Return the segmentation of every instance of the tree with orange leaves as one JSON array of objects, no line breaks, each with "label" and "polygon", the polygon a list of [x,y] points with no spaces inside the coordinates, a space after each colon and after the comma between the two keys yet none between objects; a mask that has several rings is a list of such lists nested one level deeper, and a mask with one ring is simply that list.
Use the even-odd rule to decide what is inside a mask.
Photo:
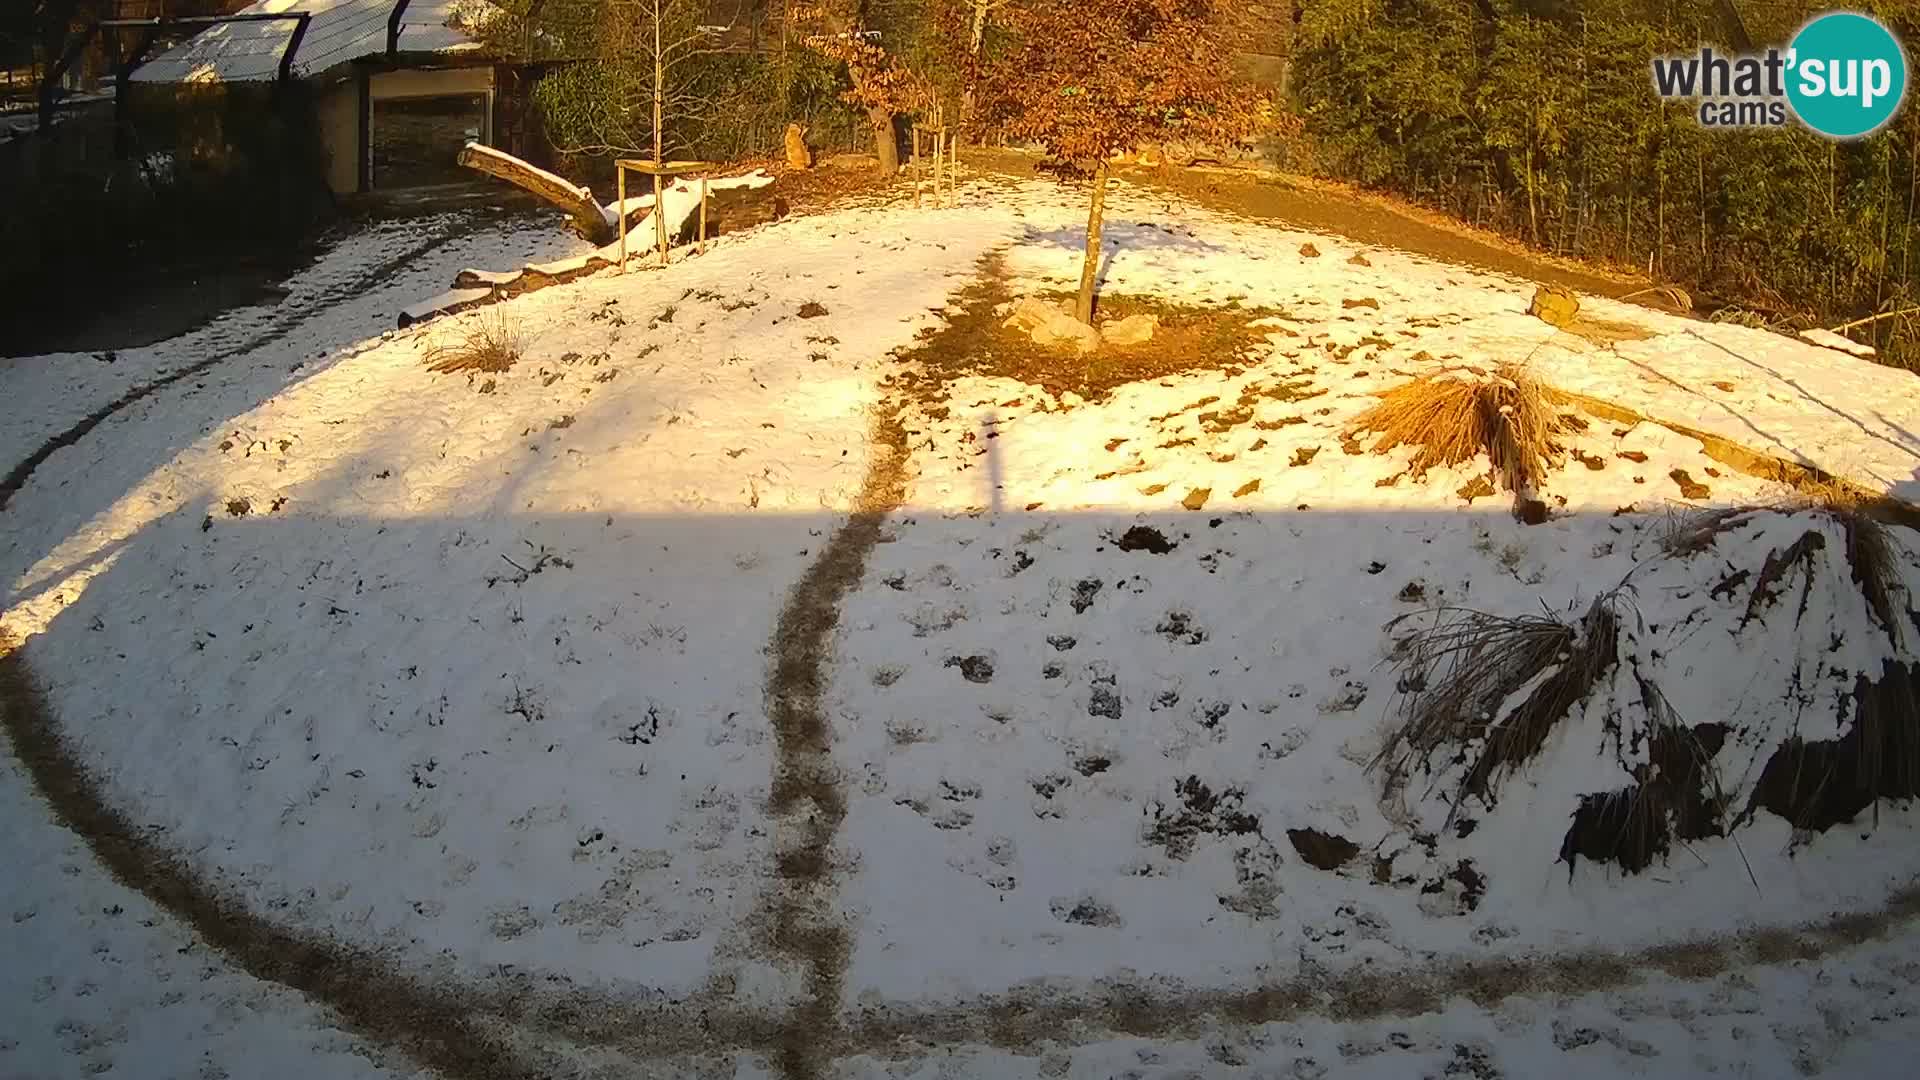
[{"label": "tree with orange leaves", "polygon": [[1007,9],[1003,18],[1014,38],[1010,47],[989,62],[983,74],[985,116],[1013,136],[1041,143],[1061,175],[1093,179],[1087,238],[1076,316],[1091,324],[1109,159],[1142,145],[1173,140],[1210,145],[1235,144],[1275,124],[1275,115],[1268,92],[1232,74],[1243,20],[1232,0],[1022,0]]},{"label": "tree with orange leaves", "polygon": [[899,161],[895,120],[899,115],[926,112],[936,98],[932,85],[880,42],[880,34],[871,24],[874,20],[871,0],[820,0],[793,8],[795,22],[810,31],[805,42],[811,48],[846,65],[850,86],[841,97],[866,113],[875,138],[876,152],[882,171],[890,176],[899,173]]}]

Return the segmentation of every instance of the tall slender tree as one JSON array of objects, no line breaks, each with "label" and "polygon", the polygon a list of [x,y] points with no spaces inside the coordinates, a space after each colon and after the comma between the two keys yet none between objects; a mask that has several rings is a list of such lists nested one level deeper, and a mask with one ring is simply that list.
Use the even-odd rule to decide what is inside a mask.
[{"label": "tall slender tree", "polygon": [[1087,234],[1076,316],[1091,324],[1110,159],[1144,144],[1177,140],[1194,144],[1233,145],[1279,121],[1268,93],[1233,74],[1241,23],[1230,0],[1024,0],[1004,13],[1015,40],[986,70],[984,112],[1012,135],[1042,144],[1058,174],[1092,180]]}]

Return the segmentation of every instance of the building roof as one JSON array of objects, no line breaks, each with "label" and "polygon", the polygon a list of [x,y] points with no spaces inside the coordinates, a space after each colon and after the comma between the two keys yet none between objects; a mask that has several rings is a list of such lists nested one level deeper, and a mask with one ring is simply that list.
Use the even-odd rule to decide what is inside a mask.
[{"label": "building roof", "polygon": [[[159,83],[270,80],[277,76],[281,58],[297,24],[292,19],[215,24],[185,42],[150,59],[132,74],[133,81]],[[261,0],[242,9],[244,14],[308,12],[312,17],[290,69],[295,76],[312,76],[359,58],[386,53],[388,23],[397,0]],[[455,28],[455,11],[472,7],[471,0],[411,0],[402,17],[398,49],[414,54],[477,50],[479,42],[465,30]]]}]

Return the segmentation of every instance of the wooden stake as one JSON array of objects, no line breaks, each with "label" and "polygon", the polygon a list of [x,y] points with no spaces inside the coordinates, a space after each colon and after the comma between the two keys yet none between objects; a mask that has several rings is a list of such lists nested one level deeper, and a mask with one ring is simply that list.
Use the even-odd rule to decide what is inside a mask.
[{"label": "wooden stake", "polygon": [[920,158],[920,130],[917,124],[911,128],[911,170],[913,193],[913,201],[916,209],[921,208],[921,190],[922,170]]},{"label": "wooden stake", "polygon": [[625,169],[616,163],[617,183],[617,210],[619,243],[619,257],[620,273],[624,273],[626,262],[626,188]]},{"label": "wooden stake", "polygon": [[704,243],[707,233],[707,209],[708,187],[707,178],[703,175],[700,179],[700,219],[698,239],[696,249],[697,253],[704,254]]},{"label": "wooden stake", "polygon": [[936,207],[944,207],[941,184],[940,159],[942,153],[941,146],[943,133],[939,128],[933,132],[934,146],[933,177],[933,200]]},{"label": "wooden stake", "polygon": [[655,229],[660,265],[664,267],[668,261],[668,240],[664,216],[664,200],[661,176],[656,172],[653,177],[654,198],[653,215],[655,222]]}]

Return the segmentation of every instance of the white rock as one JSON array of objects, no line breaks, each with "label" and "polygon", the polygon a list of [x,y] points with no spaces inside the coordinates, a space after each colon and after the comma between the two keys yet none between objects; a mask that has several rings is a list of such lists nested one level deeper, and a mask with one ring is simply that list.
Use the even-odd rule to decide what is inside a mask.
[{"label": "white rock", "polygon": [[1140,344],[1150,340],[1159,326],[1157,316],[1150,314],[1137,314],[1108,324],[1101,329],[1101,336],[1106,344],[1123,346]]},{"label": "white rock", "polygon": [[1057,306],[1029,297],[1020,301],[1004,325],[1028,333],[1037,344],[1046,345],[1069,344],[1081,352],[1093,351],[1100,343],[1100,333],[1094,328],[1081,322],[1072,315],[1063,302]]}]

